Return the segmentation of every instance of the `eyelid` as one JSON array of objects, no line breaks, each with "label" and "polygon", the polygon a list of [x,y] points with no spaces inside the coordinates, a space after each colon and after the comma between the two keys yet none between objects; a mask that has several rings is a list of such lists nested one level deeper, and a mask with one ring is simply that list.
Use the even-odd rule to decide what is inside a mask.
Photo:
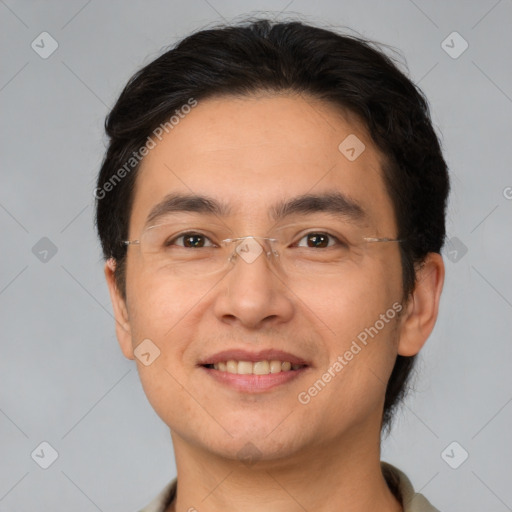
[{"label": "eyelid", "polygon": [[326,247],[333,247],[337,245],[347,245],[347,242],[343,240],[339,237],[325,230],[316,229],[312,229],[300,235],[297,235],[297,241],[292,245],[297,245],[300,241],[309,235],[317,234],[324,235],[335,241],[335,243]]},{"label": "eyelid", "polygon": [[[173,235],[166,243],[167,246],[176,245],[176,240],[181,239],[189,235],[194,235],[201,236],[208,240],[212,244],[206,247],[218,247],[218,244],[212,241],[211,237],[202,232],[198,230],[194,231],[195,230],[189,230]],[[178,247],[184,247],[184,245],[178,245]]]}]

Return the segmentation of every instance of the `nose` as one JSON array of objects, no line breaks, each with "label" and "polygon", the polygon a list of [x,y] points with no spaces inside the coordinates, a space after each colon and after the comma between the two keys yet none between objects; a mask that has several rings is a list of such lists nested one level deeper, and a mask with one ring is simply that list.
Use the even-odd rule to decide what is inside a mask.
[{"label": "nose", "polygon": [[294,312],[293,295],[273,263],[277,256],[270,241],[253,237],[245,237],[238,242],[231,258],[231,269],[221,282],[214,308],[215,314],[222,322],[233,324],[238,324],[249,329],[257,329],[266,326],[272,326],[289,321],[293,316]]}]

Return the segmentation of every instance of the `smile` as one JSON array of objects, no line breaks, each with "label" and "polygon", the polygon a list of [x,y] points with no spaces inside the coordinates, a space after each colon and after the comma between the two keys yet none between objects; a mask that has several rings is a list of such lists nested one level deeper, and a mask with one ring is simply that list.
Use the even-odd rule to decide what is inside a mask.
[{"label": "smile", "polygon": [[270,360],[265,360],[253,362],[249,361],[241,361],[229,360],[227,361],[221,361],[214,364],[204,365],[205,367],[232,374],[245,375],[265,375],[283,372],[295,371],[306,366],[302,364],[293,364],[288,361]]},{"label": "smile", "polygon": [[214,382],[238,392],[255,394],[269,392],[291,382],[310,370],[309,365],[299,364],[292,364],[286,361],[282,362],[277,360],[266,360],[253,362],[229,360],[228,361],[201,365],[200,367]]}]

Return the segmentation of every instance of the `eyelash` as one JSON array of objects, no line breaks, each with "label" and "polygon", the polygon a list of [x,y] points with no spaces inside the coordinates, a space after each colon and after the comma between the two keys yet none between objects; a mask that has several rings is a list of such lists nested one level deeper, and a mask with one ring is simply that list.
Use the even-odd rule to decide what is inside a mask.
[{"label": "eyelash", "polygon": [[[209,237],[199,232],[190,231],[188,232],[184,232],[165,242],[165,246],[168,247],[176,244],[177,240],[186,238],[188,236],[199,236],[203,237],[208,240],[213,244],[207,247],[216,246],[211,241]],[[308,236],[315,234],[316,235],[323,235],[328,237],[333,240],[334,240],[335,244],[338,244],[342,246],[348,245],[342,241],[337,237],[327,232],[321,231],[315,231],[313,230],[302,235],[300,239],[293,245],[295,246],[302,240]],[[332,247],[332,245],[329,245],[325,248]],[[180,247],[187,248],[182,245],[178,246]]]},{"label": "eyelash", "polygon": [[211,240],[207,236],[201,233],[197,232],[189,231],[191,232],[186,232],[178,235],[170,240],[166,241],[165,244],[166,247],[174,245],[176,245],[175,242],[180,239],[182,239],[188,236],[201,236],[205,238],[206,239]]}]

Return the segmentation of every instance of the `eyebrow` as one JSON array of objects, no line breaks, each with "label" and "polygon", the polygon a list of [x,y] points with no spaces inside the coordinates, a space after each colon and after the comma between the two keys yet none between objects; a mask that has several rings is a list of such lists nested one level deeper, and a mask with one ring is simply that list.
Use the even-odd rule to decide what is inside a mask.
[{"label": "eyebrow", "polygon": [[[351,221],[360,222],[367,220],[368,215],[358,202],[342,193],[312,194],[306,194],[278,202],[269,208],[269,216],[273,221],[278,221],[293,215],[304,215],[322,212],[344,217]],[[163,200],[152,208],[146,220],[146,226],[150,225],[160,218],[172,213],[195,213],[226,217],[232,215],[232,208],[228,204],[206,196],[191,194],[176,193],[167,195]]]},{"label": "eyebrow", "polygon": [[345,217],[350,220],[357,221],[361,221],[366,220],[368,216],[363,208],[358,202],[339,192],[334,193],[318,194],[305,194],[279,203],[273,206],[270,211],[271,217],[276,221],[295,214],[305,215],[320,212],[324,212]]},{"label": "eyebrow", "polygon": [[225,217],[230,215],[231,209],[227,204],[219,202],[212,198],[191,194],[169,194],[159,203],[152,208],[146,220],[146,225],[149,225],[160,218],[171,213],[197,213],[213,215],[221,217]]}]

